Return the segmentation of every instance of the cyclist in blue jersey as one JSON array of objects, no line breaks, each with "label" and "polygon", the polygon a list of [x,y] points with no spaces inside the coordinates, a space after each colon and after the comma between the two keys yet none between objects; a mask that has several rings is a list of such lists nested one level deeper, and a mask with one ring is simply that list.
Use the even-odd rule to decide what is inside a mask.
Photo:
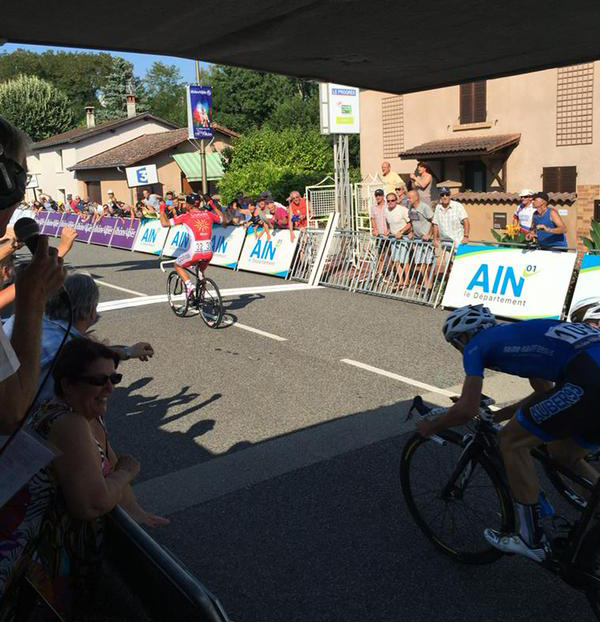
[{"label": "cyclist in blue jersey", "polygon": [[460,308],[448,315],[443,330],[446,340],[462,352],[466,377],[460,398],[444,415],[435,420],[419,422],[416,430],[425,437],[449,427],[463,424],[478,414],[485,368],[530,379],[534,393],[511,408],[514,415],[500,433],[500,446],[510,487],[514,497],[518,526],[517,534],[504,534],[488,528],[484,536],[495,547],[505,552],[522,554],[541,562],[548,551],[538,522],[540,487],[530,450],[545,442],[554,456],[594,483],[600,474],[583,459],[592,451],[600,447],[600,418],[594,413],[600,400],[600,329],[581,323],[570,323],[553,320],[532,320],[509,324],[498,324],[487,307],[477,305]]}]

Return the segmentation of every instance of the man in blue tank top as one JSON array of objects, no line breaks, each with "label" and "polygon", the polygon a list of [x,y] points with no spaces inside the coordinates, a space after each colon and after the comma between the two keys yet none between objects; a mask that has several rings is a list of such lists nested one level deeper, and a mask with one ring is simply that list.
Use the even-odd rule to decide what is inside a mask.
[{"label": "man in blue tank top", "polygon": [[598,479],[599,473],[585,461],[585,456],[600,446],[600,418],[596,413],[600,397],[600,330],[594,326],[549,320],[532,320],[509,324],[497,324],[494,316],[482,305],[462,307],[449,314],[443,329],[445,339],[462,352],[466,377],[460,399],[443,415],[436,420],[419,422],[416,430],[425,437],[449,427],[463,424],[478,414],[485,368],[530,379],[534,393],[514,406],[504,409],[504,418],[512,417],[500,434],[500,446],[510,487],[513,494],[518,522],[518,533],[503,534],[491,529],[485,531],[485,537],[494,546],[505,552],[523,554],[537,561],[544,561],[546,550],[538,519],[540,487],[530,449],[547,442],[552,455],[592,482]]},{"label": "man in blue tank top", "polygon": [[533,204],[536,210],[533,214],[531,232],[537,239],[538,243],[542,249],[547,249],[556,247],[563,248],[567,247],[566,234],[567,229],[556,209],[552,207],[548,206],[549,198],[547,193],[543,192],[539,192],[534,195]]}]

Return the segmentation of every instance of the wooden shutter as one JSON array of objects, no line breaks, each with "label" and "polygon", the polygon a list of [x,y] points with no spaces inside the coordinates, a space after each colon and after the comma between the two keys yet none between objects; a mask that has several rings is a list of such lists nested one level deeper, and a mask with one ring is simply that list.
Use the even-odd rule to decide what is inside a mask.
[{"label": "wooden shutter", "polygon": [[464,124],[480,122],[485,122],[487,115],[486,81],[478,81],[460,85],[460,123]]},{"label": "wooden shutter", "polygon": [[548,193],[553,192],[572,193],[576,192],[576,166],[565,166],[561,167],[543,167],[543,191]]}]

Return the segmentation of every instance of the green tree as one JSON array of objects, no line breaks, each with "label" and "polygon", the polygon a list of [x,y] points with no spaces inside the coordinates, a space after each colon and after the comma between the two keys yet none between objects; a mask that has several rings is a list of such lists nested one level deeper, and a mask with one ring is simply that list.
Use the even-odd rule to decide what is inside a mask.
[{"label": "green tree", "polygon": [[148,107],[146,99],[146,93],[142,81],[133,75],[133,64],[118,56],[113,58],[113,66],[100,93],[101,107],[96,117],[101,121],[113,120],[127,117],[126,95],[131,90],[136,97],[136,109],[138,113],[147,111]]},{"label": "green tree", "polygon": [[149,69],[144,79],[144,85],[147,96],[148,110],[160,118],[169,120],[183,128],[187,123],[186,96],[186,87],[179,69],[174,65],[167,65],[157,60]]},{"label": "green tree", "polygon": [[67,96],[72,110],[75,125],[83,123],[85,118],[85,106],[92,105],[96,107],[101,106],[96,93],[104,86],[113,64],[113,58],[109,53],[57,52],[51,50],[40,54],[17,48],[13,53],[0,53],[0,83],[10,80],[20,75],[32,75],[48,81]]},{"label": "green tree", "polygon": [[326,139],[315,129],[308,130],[299,127],[289,128],[278,131],[265,127],[248,134],[235,141],[232,148],[227,153],[226,172],[219,184],[219,189],[225,201],[229,201],[239,192],[255,195],[265,190],[271,191],[276,198],[285,199],[291,190],[302,190],[305,186],[319,181],[333,170],[332,152]]},{"label": "green tree", "polygon": [[313,95],[304,99],[297,97],[290,98],[279,103],[265,123],[265,125],[275,131],[281,131],[290,127],[302,127],[308,129],[310,128],[318,130],[320,126],[318,96]]},{"label": "green tree", "polygon": [[308,98],[317,87],[313,83],[276,74],[257,72],[234,67],[214,65],[209,73],[202,76],[203,80],[208,80],[207,85],[213,86],[213,98],[214,120],[239,133],[244,133],[261,127],[281,103],[294,98],[303,99]]},{"label": "green tree", "polygon": [[0,114],[29,135],[33,141],[39,141],[68,130],[73,127],[73,117],[68,98],[48,82],[34,76],[28,76],[22,75],[0,84]]}]

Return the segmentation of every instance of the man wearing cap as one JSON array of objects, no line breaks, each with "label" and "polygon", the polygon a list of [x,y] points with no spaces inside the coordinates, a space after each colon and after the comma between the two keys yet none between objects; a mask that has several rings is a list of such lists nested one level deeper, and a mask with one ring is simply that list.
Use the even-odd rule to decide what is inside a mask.
[{"label": "man wearing cap", "polygon": [[470,225],[467,212],[464,207],[460,202],[450,199],[450,190],[446,187],[441,187],[439,190],[440,199],[435,209],[433,220],[433,232],[434,246],[439,247],[440,240],[443,242],[453,242],[455,246],[468,243],[470,230]]},{"label": "man wearing cap", "polygon": [[556,209],[548,205],[549,199],[548,194],[544,192],[537,192],[533,198],[533,204],[535,208],[535,212],[532,219],[532,229],[529,236],[530,238],[535,237],[541,249],[558,247],[567,248],[566,233],[567,229]]},{"label": "man wearing cap", "polygon": [[533,215],[535,211],[533,204],[533,198],[534,192],[528,189],[522,189],[519,194],[521,201],[513,216],[513,223],[520,227],[521,232],[528,234],[531,229]]}]

